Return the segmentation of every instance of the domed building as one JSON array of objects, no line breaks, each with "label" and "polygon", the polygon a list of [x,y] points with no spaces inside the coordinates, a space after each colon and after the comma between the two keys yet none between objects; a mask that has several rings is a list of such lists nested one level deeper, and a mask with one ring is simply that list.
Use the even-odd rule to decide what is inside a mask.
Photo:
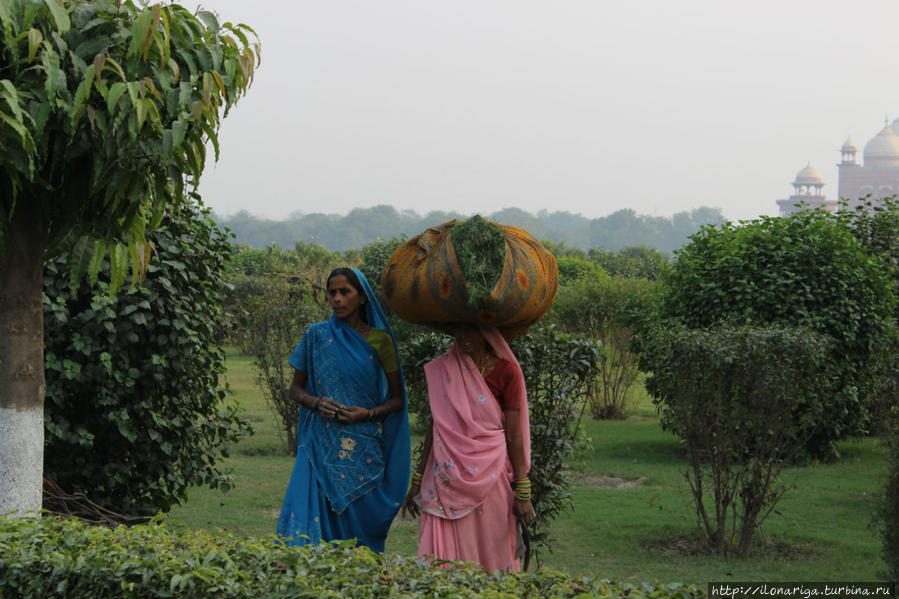
[{"label": "domed building", "polygon": [[794,193],[788,198],[776,201],[780,208],[780,215],[785,216],[796,211],[806,209],[823,208],[829,211],[835,211],[837,202],[833,200],[829,200],[823,195],[822,191],[824,184],[820,174],[812,165],[808,165],[798,172],[793,182]]},{"label": "domed building", "polygon": [[848,200],[850,207],[854,207],[863,202],[869,194],[873,200],[899,194],[899,119],[895,119],[891,125],[886,126],[863,147],[863,165],[856,161],[857,150],[850,140],[843,144],[841,151],[841,161],[838,165],[839,182],[838,186],[839,198]]},{"label": "domed building", "polygon": [[[884,128],[865,144],[863,151],[863,164],[857,161],[858,148],[849,137],[840,148],[841,161],[838,165],[838,197],[848,201],[849,208],[853,208],[866,201],[867,196],[874,200],[899,194],[899,117],[888,126],[885,120]],[[787,199],[777,200],[781,217],[801,209],[822,207],[830,211],[836,210],[838,200],[828,200],[822,193],[823,181],[819,173],[809,164],[798,173],[793,183],[794,193]]]}]

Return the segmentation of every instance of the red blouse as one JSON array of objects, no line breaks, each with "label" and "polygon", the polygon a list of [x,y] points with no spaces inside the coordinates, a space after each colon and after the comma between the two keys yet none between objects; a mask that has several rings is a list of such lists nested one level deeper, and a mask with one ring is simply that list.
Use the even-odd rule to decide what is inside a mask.
[{"label": "red blouse", "polygon": [[521,410],[523,406],[521,399],[523,395],[524,381],[520,369],[508,360],[500,359],[494,368],[485,378],[486,384],[500,405],[503,411]]}]

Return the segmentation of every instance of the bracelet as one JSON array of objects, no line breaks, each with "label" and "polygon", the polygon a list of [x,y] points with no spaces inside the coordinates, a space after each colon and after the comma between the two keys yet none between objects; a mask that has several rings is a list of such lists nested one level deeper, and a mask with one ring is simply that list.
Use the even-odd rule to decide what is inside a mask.
[{"label": "bracelet", "polygon": [[515,497],[517,500],[524,501],[529,501],[531,498],[531,481],[527,478],[514,481]]},{"label": "bracelet", "polygon": [[412,481],[412,485],[416,486],[420,486],[422,481],[422,474],[416,471],[411,477]]},{"label": "bracelet", "polygon": [[375,416],[375,412],[374,408],[370,408],[368,411],[368,416],[367,420],[369,421],[373,420]]},{"label": "bracelet", "polygon": [[320,397],[319,396],[311,409],[311,410],[316,412],[318,411],[318,407],[320,403],[322,398]]}]

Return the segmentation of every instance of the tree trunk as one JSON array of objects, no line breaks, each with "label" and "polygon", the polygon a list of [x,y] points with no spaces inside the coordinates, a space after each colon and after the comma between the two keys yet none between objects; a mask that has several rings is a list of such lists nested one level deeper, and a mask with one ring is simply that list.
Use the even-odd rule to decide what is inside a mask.
[{"label": "tree trunk", "polygon": [[16,511],[19,517],[28,512],[39,512],[41,508],[44,434],[43,405],[45,390],[43,344],[42,264],[46,241],[46,233],[40,200],[19,196],[10,222],[5,256],[0,261],[0,515]]}]

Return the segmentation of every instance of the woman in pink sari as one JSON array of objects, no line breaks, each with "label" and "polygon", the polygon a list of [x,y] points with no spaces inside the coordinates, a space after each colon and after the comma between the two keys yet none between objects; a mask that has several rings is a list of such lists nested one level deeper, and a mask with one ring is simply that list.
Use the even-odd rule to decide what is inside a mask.
[{"label": "woman in pink sari", "polygon": [[415,516],[421,513],[419,555],[429,558],[477,562],[487,571],[520,569],[517,551],[516,517],[528,522],[535,518],[527,475],[530,467],[530,436],[526,392],[520,366],[502,335],[494,328],[479,328],[469,325],[456,325],[453,330],[455,342],[448,352],[425,366],[433,425],[426,435],[424,450],[403,508]]}]

